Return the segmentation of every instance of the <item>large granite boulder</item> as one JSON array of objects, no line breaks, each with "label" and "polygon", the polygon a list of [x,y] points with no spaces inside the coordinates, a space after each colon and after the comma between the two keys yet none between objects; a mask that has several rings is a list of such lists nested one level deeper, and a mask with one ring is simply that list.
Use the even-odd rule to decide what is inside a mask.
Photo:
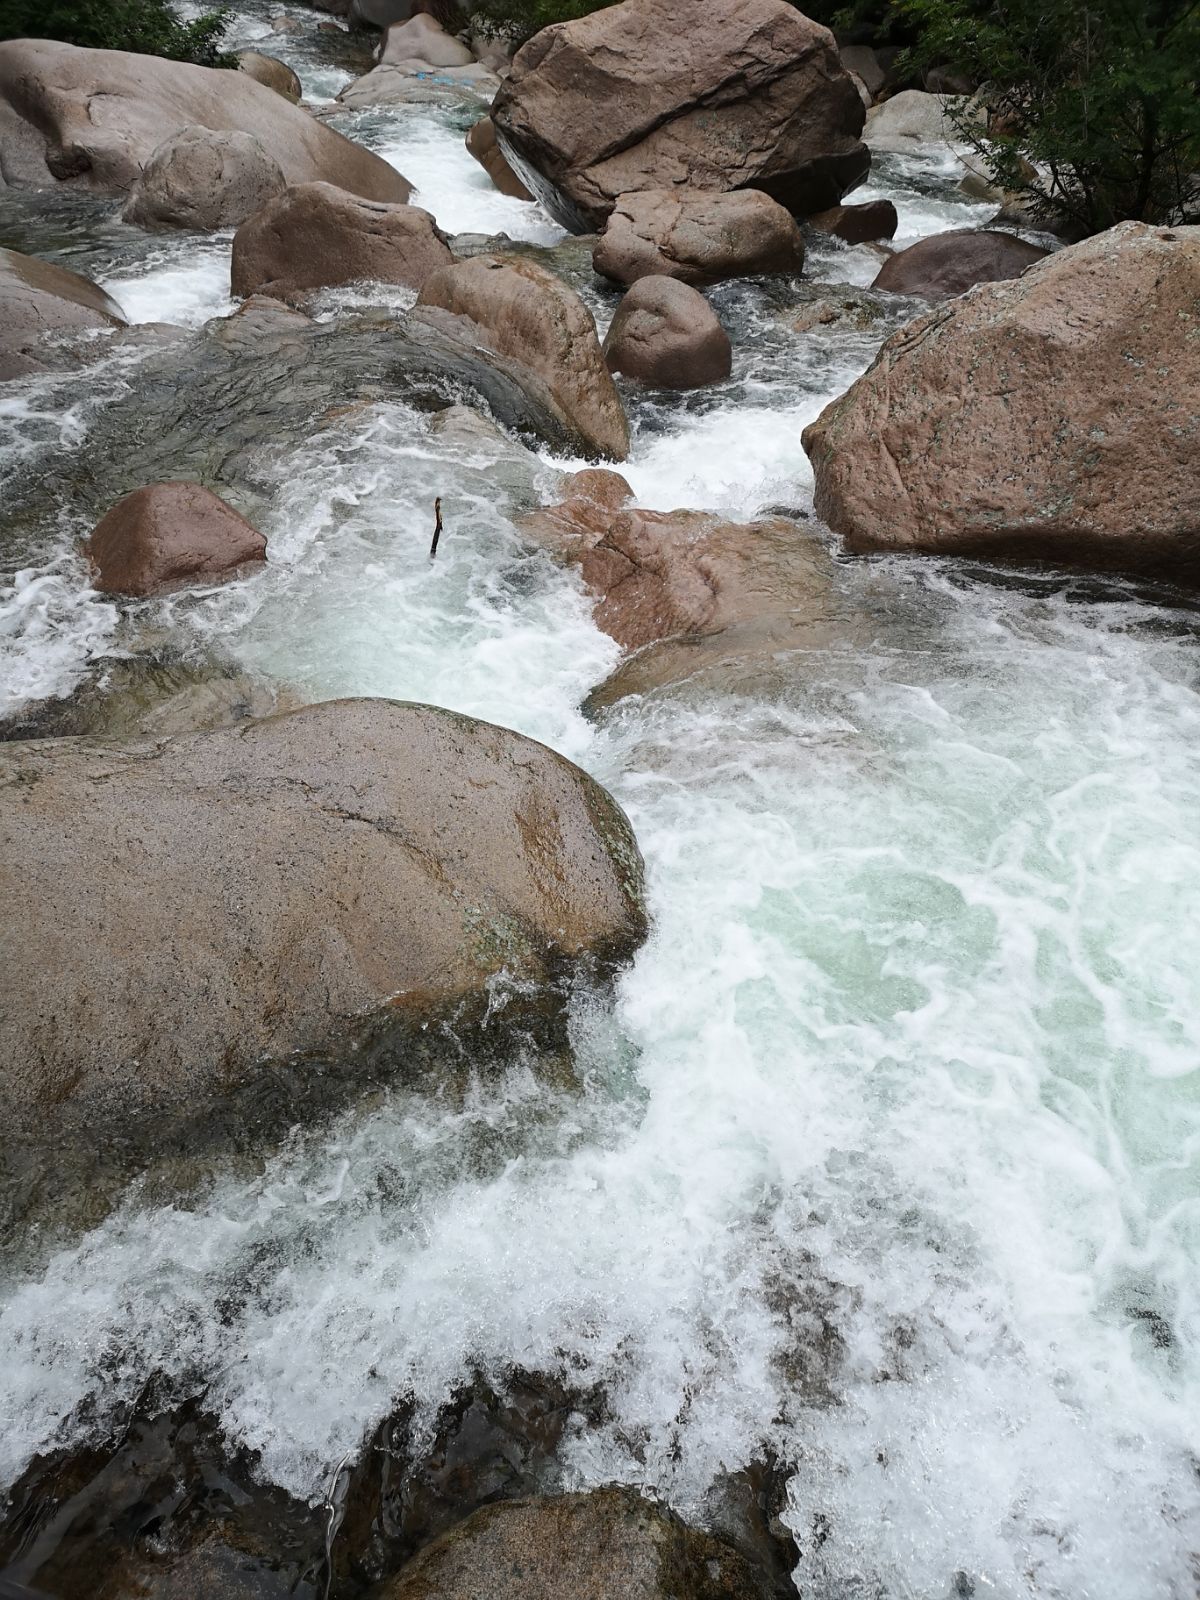
[{"label": "large granite boulder", "polygon": [[434,271],[426,278],[418,299],[418,311],[444,313],[487,349],[521,364],[543,382],[553,403],[564,413],[590,455],[620,460],[629,452],[629,427],[622,405],[604,359],[591,313],[571,288],[545,269],[522,257],[480,255]]},{"label": "large granite boulder", "polygon": [[544,28],[518,52],[491,109],[501,147],[524,182],[567,227],[582,233],[601,227],[620,195],[649,188],[762,189],[798,215],[830,207],[867,174],[870,156],[860,139],[865,111],[853,82],[840,63],[833,35],[780,0],[624,0],[582,18]]},{"label": "large granite boulder", "polygon": [[0,746],[0,955],[6,1000],[0,1011],[0,1110],[9,1138],[162,1137],[175,1126],[245,1128],[245,1108],[313,1094],[317,1079],[368,1080],[373,1071],[403,1069],[443,1024],[465,1039],[472,1028],[562,1028],[564,999],[554,986],[583,967],[601,973],[630,955],[645,934],[640,855],[626,819],[602,787],[556,753],[518,734],[440,709],[380,700],[334,701],[216,732],[156,741],[40,740]]},{"label": "large granite boulder", "polygon": [[968,229],[947,231],[927,237],[888,258],[872,283],[874,289],[931,299],[943,299],[963,294],[974,285],[1014,278],[1047,255],[1047,251],[1005,231]]},{"label": "large granite boulder", "polygon": [[178,228],[209,231],[238,226],[287,187],[281,168],[254,136],[240,132],[216,131],[203,127],[188,127],[173,135],[155,151],[136,179],[121,215],[126,222],[151,230]]},{"label": "large granite boulder", "polygon": [[1162,575],[1193,585],[1200,577],[1200,278],[1200,228],[1164,228],[1128,222],[1033,265],[1021,278],[981,286],[906,326],[884,345],[871,369],[804,431],[804,445],[814,464],[817,512],[855,550],[927,551]]},{"label": "large granite boulder", "polygon": [[139,597],[165,592],[199,579],[209,583],[266,560],[266,539],[249,522],[210,490],[194,482],[176,481],[148,485],[122,498],[98,523],[87,542],[87,553],[93,569],[94,585],[99,591]]},{"label": "large granite boulder", "polygon": [[107,194],[128,192],[155,151],[184,128],[198,126],[253,135],[290,184],[325,180],[370,199],[403,202],[411,187],[386,161],[347,139],[247,74],[117,51],[87,49],[52,41],[20,39],[0,43],[0,176],[7,185],[43,188],[62,181]]},{"label": "large granite boulder", "polygon": [[320,288],[362,281],[393,283],[419,289],[431,272],[454,261],[451,249],[429,213],[414,206],[367,200],[325,182],[293,186],[264,206],[239,228],[233,242],[231,280],[234,295],[264,294],[290,301]]},{"label": "large granite boulder", "polygon": [[670,277],[647,277],[639,279],[623,297],[604,341],[603,353],[610,370],[653,386],[681,390],[701,387],[728,378],[732,365],[731,341],[712,307],[699,291]]},{"label": "large granite boulder", "polygon": [[593,251],[593,266],[599,274],[628,285],[647,275],[674,277],[693,285],[713,284],[729,278],[762,274],[800,272],[804,259],[804,239],[794,217],[781,205],[756,189],[730,193],[651,189],[619,196]]},{"label": "large granite boulder", "polygon": [[46,336],[125,326],[119,306],[94,282],[63,267],[12,250],[0,249],[0,382],[46,369],[41,353]]},{"label": "large granite boulder", "polygon": [[668,1510],[645,1499],[634,1488],[614,1487],[550,1499],[514,1500],[483,1507],[419,1553],[400,1572],[373,1591],[372,1600],[574,1600],[769,1600],[768,1580],[735,1549],[708,1534],[686,1526]]}]

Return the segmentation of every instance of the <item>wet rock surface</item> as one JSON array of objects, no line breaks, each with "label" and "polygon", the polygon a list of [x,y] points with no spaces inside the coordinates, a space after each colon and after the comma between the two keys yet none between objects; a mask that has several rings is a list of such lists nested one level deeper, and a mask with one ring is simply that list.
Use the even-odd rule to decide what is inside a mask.
[{"label": "wet rock surface", "polygon": [[[683,1525],[670,1512],[624,1488],[561,1499],[560,1451],[568,1433],[604,1420],[603,1395],[571,1390],[544,1374],[516,1371],[494,1381],[478,1374],[448,1399],[427,1423],[406,1403],[376,1429],[353,1466],[345,1466],[305,1504],[258,1481],[253,1453],[230,1448],[202,1399],[164,1407],[151,1393],[114,1442],[39,1457],[15,1486],[0,1525],[0,1576],[64,1600],[296,1600],[355,1600],[409,1590],[398,1586],[445,1567],[438,1541],[460,1529],[459,1549],[477,1539],[474,1512],[516,1504],[518,1518],[567,1515],[584,1539],[592,1530],[607,1550],[612,1573],[627,1581],[637,1560],[646,1574],[684,1574],[702,1586],[648,1591],[675,1600],[788,1599],[797,1552],[777,1513],[784,1502],[784,1476],[770,1463],[757,1464],[715,1486],[702,1514],[709,1531]],[[505,1563],[480,1571],[483,1595],[505,1580]],[[707,1588],[719,1574],[743,1588]],[[589,1593],[577,1572],[570,1594]],[[625,1597],[638,1589],[599,1590]]]},{"label": "wet rock surface", "polygon": [[93,531],[86,546],[96,588],[102,592],[141,597],[168,591],[194,581],[218,582],[266,559],[266,539],[249,522],[211,491],[196,483],[177,481],[146,486],[123,498],[108,511]]},{"label": "wet rock surface", "polygon": [[871,368],[803,433],[816,477],[816,510],[853,550],[941,551],[1015,561],[1041,561],[1162,576],[1192,585],[1200,575],[1200,527],[1193,487],[1200,450],[1200,414],[1180,396],[1194,395],[1200,382],[1200,229],[1160,229],[1129,223],[1040,261],[1017,280],[984,285],[924,316],[888,340]]},{"label": "wet rock surface", "polygon": [[514,198],[532,202],[533,196],[509,165],[496,140],[494,124],[489,116],[482,118],[472,125],[466,136],[466,148],[484,168],[499,191]]},{"label": "wet rock surface", "polygon": [[655,188],[619,196],[592,255],[596,272],[627,285],[649,275],[666,275],[692,285],[710,285],[729,278],[771,273],[799,273],[804,263],[804,239],[794,219],[785,208],[758,191],[708,194]]},{"label": "wet rock surface", "polygon": [[612,1488],[542,1500],[519,1500],[481,1509],[425,1550],[397,1576],[381,1585],[371,1600],[473,1600],[483,1592],[494,1600],[557,1600],[566,1593],[584,1600],[765,1600],[770,1591],[739,1554],[712,1537],[688,1528],[669,1512],[630,1489]]},{"label": "wet rock surface", "polygon": [[304,1052],[352,1063],[366,1033],[403,1035],[439,1016],[488,1012],[490,980],[503,970],[554,1028],[550,986],[582,963],[602,971],[631,954],[645,933],[640,856],[624,816],[603,789],[559,756],[511,732],[436,709],[384,701],[335,701],[215,733],[130,745],[42,740],[0,746],[4,893],[20,892],[34,910],[6,939],[7,988],[0,1095],[10,1133],[65,1141],[85,1127],[130,1137],[203,1118],[211,1103],[253,1090],[267,1063],[290,1060],[290,1074],[305,1075]]},{"label": "wet rock surface", "polygon": [[237,226],[287,187],[281,168],[256,138],[248,134],[189,126],[156,149],[134,183],[122,214],[124,221],[148,229],[182,228],[205,231]]},{"label": "wet rock surface", "polygon": [[732,347],[728,336],[711,306],[698,291],[672,278],[650,277],[639,279],[623,298],[604,341],[603,352],[609,369],[644,383],[672,389],[700,388],[728,377],[732,367]]},{"label": "wet rock surface", "polygon": [[63,267],[12,250],[0,249],[0,381],[40,371],[56,363],[47,343],[49,337],[124,326],[120,309],[111,297],[90,280]]},{"label": "wet rock surface", "polygon": [[1046,257],[1047,251],[1010,233],[991,230],[952,230],[924,239],[893,255],[883,266],[871,286],[876,289],[936,300],[961,295],[976,284],[1016,278],[1030,266]]},{"label": "wet rock surface", "polygon": [[[580,233],[601,226],[623,193],[674,185],[714,190],[761,189],[798,214],[827,208],[864,177],[870,161],[860,138],[865,113],[857,91],[841,65],[831,35],[780,0],[714,0],[699,10],[687,0],[627,0],[581,19],[546,28],[518,52],[492,106],[492,116],[502,148],[522,180],[565,225]],[[604,106],[602,118],[588,108]]]},{"label": "wet rock surface", "polygon": [[238,295],[264,294],[287,300],[302,300],[314,290],[362,281],[397,283],[419,290],[430,272],[453,261],[451,249],[430,213],[414,206],[363,200],[327,183],[294,186],[254,213],[234,237],[231,274],[233,292]]},{"label": "wet rock surface", "polygon": [[586,446],[586,454],[622,460],[629,449],[629,423],[602,355],[592,315],[574,292],[548,271],[520,257],[483,255],[435,271],[425,280],[418,301],[418,310],[452,317],[465,338],[480,342],[501,357],[521,363],[539,379]]}]

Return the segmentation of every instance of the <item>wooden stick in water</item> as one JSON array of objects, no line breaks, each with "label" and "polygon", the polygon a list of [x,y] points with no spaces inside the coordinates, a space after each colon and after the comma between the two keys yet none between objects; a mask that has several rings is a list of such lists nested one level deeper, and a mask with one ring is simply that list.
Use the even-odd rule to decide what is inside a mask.
[{"label": "wooden stick in water", "polygon": [[443,530],[441,508],[442,502],[440,496],[435,499],[434,507],[435,513],[435,527],[429,554],[431,561],[436,556],[439,539]]}]

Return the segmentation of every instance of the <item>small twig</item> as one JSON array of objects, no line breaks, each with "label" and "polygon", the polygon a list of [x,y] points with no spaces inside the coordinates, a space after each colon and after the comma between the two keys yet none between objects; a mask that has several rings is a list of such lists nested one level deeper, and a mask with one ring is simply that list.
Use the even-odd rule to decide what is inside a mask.
[{"label": "small twig", "polygon": [[441,507],[442,503],[441,498],[437,497],[434,502],[435,518],[435,527],[429,554],[431,561],[436,556],[439,539],[443,530]]}]

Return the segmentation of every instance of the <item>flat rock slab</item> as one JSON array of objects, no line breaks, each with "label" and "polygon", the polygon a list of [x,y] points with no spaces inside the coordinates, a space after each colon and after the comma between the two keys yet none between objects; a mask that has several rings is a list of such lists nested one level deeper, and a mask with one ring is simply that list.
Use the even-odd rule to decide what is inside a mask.
[{"label": "flat rock slab", "polygon": [[8,909],[0,936],[6,1000],[0,1020],[0,1116],[11,1134],[56,1139],[105,1129],[122,1139],[157,1138],[171,1125],[204,1123],[221,1107],[253,1105],[264,1082],[273,1095],[303,1094],[308,1073],[366,1071],[374,1049],[442,1021],[497,1030],[495,980],[504,975],[523,990],[511,1011],[524,1027],[562,1017],[554,985],[584,964],[602,973],[630,955],[645,934],[640,855],[624,814],[599,785],[556,753],[513,732],[436,708],[378,700],[334,701],[207,734],[129,744],[89,740],[42,740],[0,746],[0,896]]}]

